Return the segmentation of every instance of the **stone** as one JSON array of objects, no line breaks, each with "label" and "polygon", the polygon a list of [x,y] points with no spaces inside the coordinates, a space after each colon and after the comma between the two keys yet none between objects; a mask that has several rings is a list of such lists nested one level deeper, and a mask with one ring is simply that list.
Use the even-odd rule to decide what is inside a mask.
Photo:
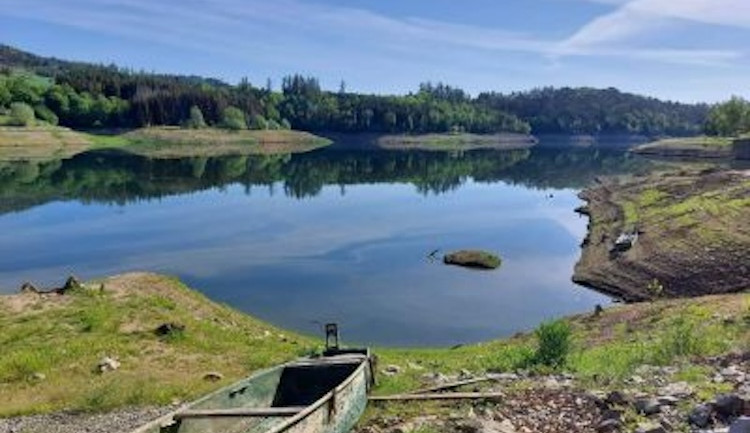
[{"label": "stone", "polygon": [[621,421],[623,412],[619,410],[608,409],[601,411],[601,416],[603,420],[615,419],[616,420]]},{"label": "stone", "polygon": [[221,380],[225,377],[219,372],[213,371],[205,374],[204,373],[203,380],[204,380],[212,382],[216,382]]},{"label": "stone", "polygon": [[97,370],[101,373],[117,370],[121,365],[119,361],[114,358],[110,357],[103,357],[97,365]]},{"label": "stone", "polygon": [[393,376],[399,374],[401,371],[401,367],[391,364],[392,365],[388,365],[384,368],[383,373],[387,376]]},{"label": "stone", "polygon": [[724,394],[716,397],[713,405],[716,413],[725,418],[737,416],[743,413],[744,402],[740,397],[734,394]]},{"label": "stone", "polygon": [[734,421],[731,425],[729,429],[729,433],[750,433],[750,417],[742,416]]},{"label": "stone", "polygon": [[693,387],[686,382],[682,381],[682,382],[669,383],[669,384],[659,389],[658,392],[661,395],[669,395],[674,396],[678,398],[684,398],[692,396],[694,393]]},{"label": "stone", "polygon": [[469,379],[473,377],[472,373],[466,369],[461,369],[459,372],[458,380],[465,380]]},{"label": "stone", "polygon": [[638,398],[634,403],[634,407],[638,413],[645,415],[651,415],[661,412],[661,407],[660,402],[653,398]]},{"label": "stone", "polygon": [[663,395],[665,396],[660,396],[656,398],[660,406],[675,406],[679,403],[680,399],[672,395]]},{"label": "stone", "polygon": [[185,331],[185,326],[180,324],[169,322],[171,323],[164,323],[158,326],[153,332],[158,336],[167,336],[176,335],[181,333]]},{"label": "stone", "polygon": [[38,372],[36,372],[30,375],[30,379],[33,381],[42,381],[46,379],[46,375],[42,373]]},{"label": "stone", "polygon": [[607,395],[605,399],[605,403],[611,406],[615,405],[619,406],[628,404],[629,400],[626,394],[620,391],[612,391]]},{"label": "stone", "polygon": [[622,424],[619,419],[605,419],[599,423],[596,427],[596,431],[599,433],[610,433],[619,432],[621,428]]},{"label": "stone", "polygon": [[517,380],[519,379],[519,375],[515,373],[503,372],[505,373],[497,373],[489,375],[492,379],[502,381],[510,381]]},{"label": "stone", "polygon": [[659,424],[649,423],[643,423],[638,425],[637,430],[636,428],[635,433],[667,433],[664,427]]},{"label": "stone", "polygon": [[700,428],[705,428],[709,426],[712,422],[713,407],[708,404],[700,404],[693,409],[688,416],[688,421],[690,424]]}]

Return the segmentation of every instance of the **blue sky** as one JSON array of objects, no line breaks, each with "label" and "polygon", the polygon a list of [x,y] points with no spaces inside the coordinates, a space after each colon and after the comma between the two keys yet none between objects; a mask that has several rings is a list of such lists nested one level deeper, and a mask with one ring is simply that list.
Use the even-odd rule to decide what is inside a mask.
[{"label": "blue sky", "polygon": [[750,0],[336,0],[0,0],[0,41],[37,53],[70,59],[109,63],[152,71],[206,75],[234,82],[245,76],[261,87],[269,76],[277,85],[283,75],[298,72],[319,77],[324,87],[336,90],[343,79],[349,90],[379,93],[404,93],[416,89],[421,81],[441,81],[464,88],[473,94],[486,90],[509,92],[547,85],[609,87],[681,101],[718,101],[733,95],[750,96]]}]

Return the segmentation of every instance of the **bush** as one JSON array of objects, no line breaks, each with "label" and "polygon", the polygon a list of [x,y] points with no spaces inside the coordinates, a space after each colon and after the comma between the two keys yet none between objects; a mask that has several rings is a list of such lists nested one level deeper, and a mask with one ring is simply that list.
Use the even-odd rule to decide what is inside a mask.
[{"label": "bush", "polygon": [[247,129],[247,125],[244,113],[239,109],[231,106],[224,109],[222,113],[222,126],[227,129],[234,130],[240,130]]},{"label": "bush", "polygon": [[190,113],[189,118],[185,123],[185,127],[192,129],[199,129],[207,127],[204,117],[200,108],[196,106],[192,106],[190,109]]},{"label": "bush", "polygon": [[40,105],[33,108],[37,118],[48,123],[52,125],[57,125],[59,121],[58,117],[52,110],[47,107],[43,105]]},{"label": "bush", "polygon": [[11,104],[10,109],[9,121],[8,123],[13,126],[30,126],[34,124],[35,117],[33,108],[25,103],[17,102]]},{"label": "bush", "polygon": [[572,331],[570,326],[564,319],[555,321],[543,323],[536,329],[535,334],[538,341],[538,346],[533,358],[534,364],[555,368],[562,367],[565,363],[571,348],[571,337]]},{"label": "bush", "polygon": [[251,120],[250,127],[250,129],[257,130],[264,130],[269,129],[269,123],[264,117],[260,115],[254,115]]}]

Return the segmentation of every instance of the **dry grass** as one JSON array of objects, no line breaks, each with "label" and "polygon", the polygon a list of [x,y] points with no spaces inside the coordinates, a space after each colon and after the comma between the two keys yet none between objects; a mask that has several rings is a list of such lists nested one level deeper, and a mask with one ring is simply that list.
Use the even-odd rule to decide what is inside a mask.
[{"label": "dry grass", "polygon": [[20,159],[33,160],[45,160],[53,158],[65,158],[89,149],[93,142],[84,134],[76,132],[66,128],[47,126],[38,126],[36,127],[0,127],[0,160],[16,160]]}]

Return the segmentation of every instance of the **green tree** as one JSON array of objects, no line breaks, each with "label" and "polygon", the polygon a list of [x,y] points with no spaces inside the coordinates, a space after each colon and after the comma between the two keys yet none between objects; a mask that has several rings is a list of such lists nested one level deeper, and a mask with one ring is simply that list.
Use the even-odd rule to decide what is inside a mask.
[{"label": "green tree", "polygon": [[27,104],[22,102],[15,102],[10,105],[9,124],[15,126],[30,126],[34,124],[35,117],[33,108]]},{"label": "green tree", "polygon": [[224,128],[232,130],[240,130],[247,129],[247,123],[245,118],[245,114],[237,107],[229,106],[223,110],[222,115],[222,119],[221,124]]},{"label": "green tree", "polygon": [[190,109],[189,119],[185,123],[185,127],[193,129],[199,129],[204,128],[207,126],[202,112],[198,106],[193,105]]},{"label": "green tree", "polygon": [[719,104],[713,107],[709,113],[706,128],[706,132],[713,135],[730,136],[735,136],[746,132],[750,132],[750,102],[739,97],[734,96],[728,101]]}]

